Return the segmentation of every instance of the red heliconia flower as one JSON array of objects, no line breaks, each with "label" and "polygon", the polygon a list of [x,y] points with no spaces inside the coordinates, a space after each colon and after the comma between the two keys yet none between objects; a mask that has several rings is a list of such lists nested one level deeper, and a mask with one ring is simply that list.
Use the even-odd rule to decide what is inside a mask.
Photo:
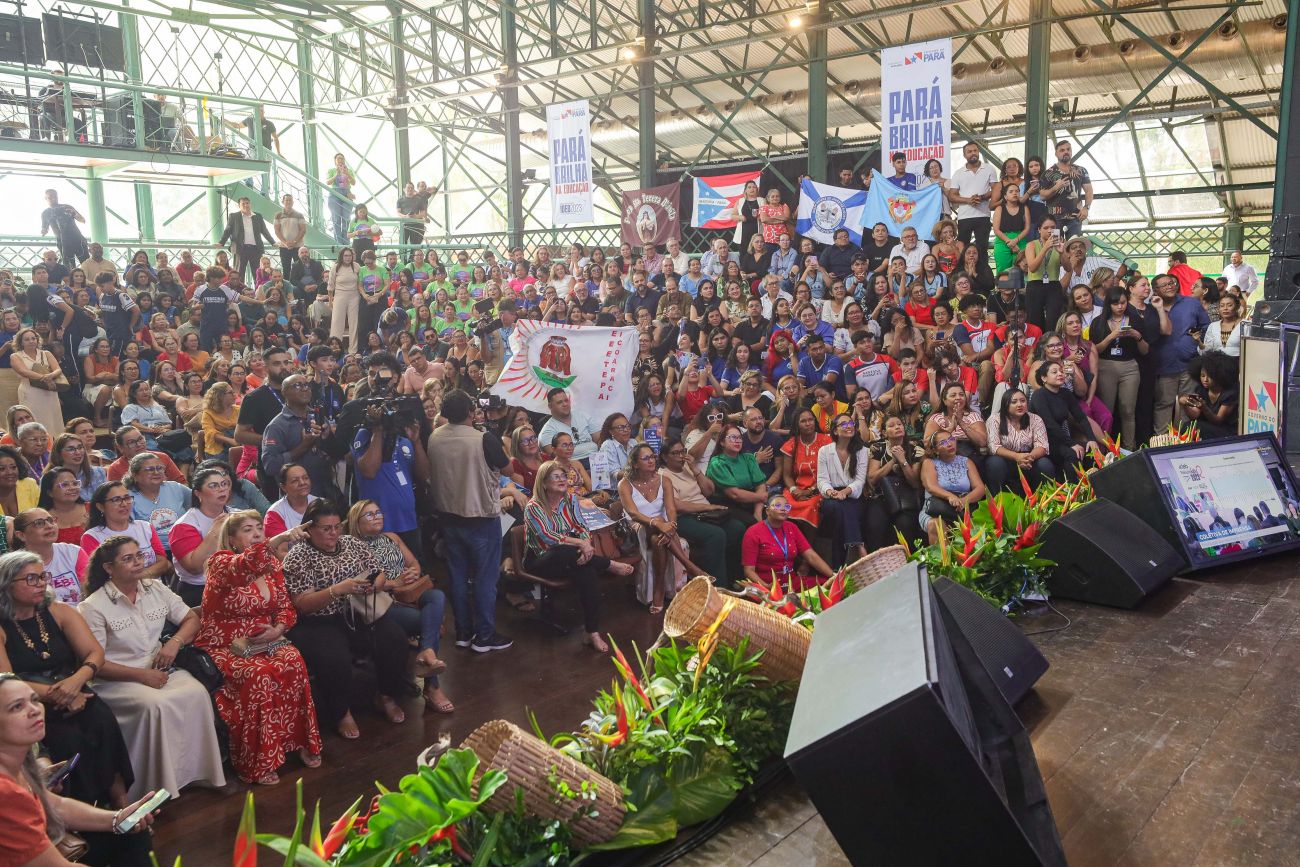
[{"label": "red heliconia flower", "polygon": [[1030,547],[1034,544],[1039,528],[1039,524],[1036,520],[1028,526],[1014,545],[1013,550],[1018,551]]},{"label": "red heliconia flower", "polygon": [[616,680],[613,684],[613,695],[616,707],[616,732],[611,735],[605,735],[600,732],[592,732],[593,736],[609,747],[614,748],[625,742],[630,731],[630,725],[622,692]]},{"label": "red heliconia flower", "polygon": [[345,841],[349,833],[357,822],[358,818],[354,809],[349,809],[337,819],[318,848],[315,848],[315,854],[327,860],[335,854]]},{"label": "red heliconia flower", "polygon": [[257,848],[253,797],[250,792],[246,798],[234,845],[233,862],[233,867],[257,867]]},{"label": "red heliconia flower", "polygon": [[368,831],[368,819],[378,810],[379,802],[379,796],[375,795],[370,803],[369,807],[366,812],[355,820],[355,826],[359,835],[365,835]]},{"label": "red heliconia flower", "polygon": [[845,584],[845,576],[842,569],[834,578],[831,583],[828,593],[828,601],[824,608],[832,607],[844,598]]},{"label": "red heliconia flower", "polygon": [[617,668],[637,694],[646,710],[649,711],[653,709],[652,703],[639,680],[631,668],[623,653],[616,643],[614,643],[611,636],[611,642],[613,646]]},{"label": "red heliconia flower", "polygon": [[1003,530],[1004,514],[1004,509],[996,499],[990,499],[989,504],[990,514],[994,523],[994,527],[997,534],[1000,536]]},{"label": "red heliconia flower", "polygon": [[972,567],[976,564],[982,555],[982,552],[977,551],[970,554],[962,561],[960,565],[967,568]]},{"label": "red heliconia flower", "polygon": [[1098,449],[1094,448],[1091,453],[1095,464],[1098,468],[1102,468],[1104,461],[1104,457]]},{"label": "red heliconia flower", "polygon": [[1019,478],[1024,496],[1028,499],[1033,497],[1033,491],[1030,487],[1022,469],[1019,472]]},{"label": "red heliconia flower", "polygon": [[972,532],[971,515],[969,509],[965,509],[961,530],[962,535],[966,551],[969,552],[971,546]]}]

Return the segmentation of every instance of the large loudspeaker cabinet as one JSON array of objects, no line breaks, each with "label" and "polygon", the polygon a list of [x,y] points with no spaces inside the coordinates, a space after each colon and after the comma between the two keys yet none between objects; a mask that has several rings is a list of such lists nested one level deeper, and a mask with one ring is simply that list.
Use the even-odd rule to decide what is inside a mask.
[{"label": "large loudspeaker cabinet", "polygon": [[1177,552],[1187,566],[1181,547],[1182,543],[1178,530],[1174,527],[1162,496],[1159,485],[1146,461],[1140,459],[1140,454],[1116,461],[1089,474],[1096,498],[1110,501],[1138,518],[1140,522],[1154,530]]},{"label": "large loudspeaker cabinet", "polygon": [[795,708],[784,756],[850,861],[856,865],[988,865],[994,867],[1065,864],[1064,855],[1027,733],[959,629],[950,634],[941,605],[922,568],[914,562],[847,599],[818,619]]},{"label": "large loudspeaker cabinet", "polygon": [[1186,564],[1183,554],[1137,516],[1110,500],[1098,499],[1075,508],[1049,525],[1043,536],[1040,556],[1056,563],[1047,583],[1052,596],[1122,608],[1133,608],[1183,570]]},{"label": "large loudspeaker cabinet", "polygon": [[968,642],[983,669],[1009,704],[1015,705],[1029,692],[1049,667],[1045,657],[1012,621],[974,592],[946,578],[938,577],[933,583],[949,634],[955,638],[957,632]]}]

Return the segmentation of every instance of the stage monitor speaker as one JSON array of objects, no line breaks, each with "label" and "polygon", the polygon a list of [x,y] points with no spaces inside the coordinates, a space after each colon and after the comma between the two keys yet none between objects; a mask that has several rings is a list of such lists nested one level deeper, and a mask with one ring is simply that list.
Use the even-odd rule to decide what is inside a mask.
[{"label": "stage monitor speaker", "polygon": [[853,865],[1065,865],[1065,858],[1027,733],[959,629],[950,635],[940,603],[922,567],[913,562],[847,599],[819,617],[797,699],[784,757]]},{"label": "stage monitor speaker", "polygon": [[1137,516],[1110,500],[1098,499],[1077,507],[1050,524],[1043,535],[1040,556],[1056,563],[1047,583],[1052,596],[1122,608],[1134,608],[1179,573],[1186,565],[1183,555]]},{"label": "stage monitor speaker", "polygon": [[1300,214],[1282,213],[1274,216],[1270,226],[1270,237],[1269,242],[1271,256],[1294,257],[1300,256]]},{"label": "stage monitor speaker", "polygon": [[[1287,258],[1271,257],[1268,261],[1264,278],[1265,300],[1281,302],[1300,298],[1300,258]],[[1295,321],[1295,316],[1291,316],[1287,321]]]},{"label": "stage monitor speaker", "polygon": [[937,577],[933,583],[950,637],[957,631],[969,642],[980,664],[1009,704],[1015,705],[1028,693],[1049,667],[1046,658],[1015,624],[976,593],[944,577]]},{"label": "stage monitor speaker", "polygon": [[1179,533],[1172,522],[1157,481],[1149,466],[1139,453],[1126,459],[1116,461],[1096,470],[1089,475],[1096,498],[1110,501],[1138,518],[1140,522],[1154,530],[1182,558],[1184,567],[1188,566]]},{"label": "stage monitor speaker", "polygon": [[42,66],[45,62],[45,53],[41,30],[41,23],[39,19],[12,15],[0,15],[0,61],[7,63],[25,64],[31,66]]}]

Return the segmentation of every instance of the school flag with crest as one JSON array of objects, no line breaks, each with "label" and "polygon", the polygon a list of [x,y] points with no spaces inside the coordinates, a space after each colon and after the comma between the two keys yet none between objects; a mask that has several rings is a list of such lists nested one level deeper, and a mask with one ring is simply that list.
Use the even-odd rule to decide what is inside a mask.
[{"label": "school flag with crest", "polygon": [[796,230],[800,235],[821,243],[833,243],[835,232],[842,228],[847,229],[853,244],[860,245],[862,241],[863,211],[866,203],[867,191],[839,187],[820,183],[804,178],[801,185],[796,221]]},{"label": "school flag with crest", "polygon": [[707,229],[728,229],[737,225],[734,210],[738,201],[743,197],[745,186],[751,182],[757,183],[762,175],[760,171],[730,174],[694,178],[694,206],[690,226]]},{"label": "school flag with crest", "polygon": [[572,325],[520,319],[511,336],[512,358],[489,393],[505,398],[513,406],[521,406],[533,412],[549,413],[546,395],[554,387],[568,391],[573,407],[596,419],[604,419],[614,412],[631,413],[633,409],[632,368],[639,350],[638,333],[635,327],[616,328]]},{"label": "school flag with crest", "polygon": [[903,227],[915,228],[920,238],[925,239],[930,237],[932,229],[942,216],[943,202],[943,191],[939,185],[931,185],[919,190],[904,190],[891,182],[878,171],[873,170],[871,183],[863,216],[864,225],[872,226],[879,221],[887,226],[892,237],[899,237]]}]

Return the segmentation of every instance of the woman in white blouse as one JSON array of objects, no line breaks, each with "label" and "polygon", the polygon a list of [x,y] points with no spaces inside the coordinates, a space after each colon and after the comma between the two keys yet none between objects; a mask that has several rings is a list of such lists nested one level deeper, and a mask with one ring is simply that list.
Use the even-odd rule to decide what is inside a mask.
[{"label": "woman in white blouse", "polygon": [[1243,315],[1244,303],[1240,297],[1227,291],[1221,297],[1218,303],[1219,321],[1210,323],[1202,342],[1202,352],[1208,352],[1214,350],[1219,350],[1230,356],[1236,357],[1240,355],[1242,333],[1244,322]]},{"label": "woman in white blouse", "polygon": [[821,525],[830,528],[832,535],[831,567],[837,569],[846,562],[853,562],[866,555],[863,536],[865,504],[862,498],[870,456],[858,435],[858,425],[851,414],[842,413],[835,416],[830,426],[832,441],[819,449],[817,456],[817,488],[822,497],[821,512]]},{"label": "woman in white blouse", "polygon": [[[164,788],[174,796],[185,786],[195,782],[221,788],[225,783],[211,700],[206,688],[188,673],[173,667],[177,653],[197,635],[201,618],[159,580],[142,578],[145,562],[139,545],[128,536],[111,536],[95,549],[87,570],[86,599],[77,607],[105,652],[105,661],[94,681],[96,694],[111,708],[121,728],[136,775],[127,797],[134,800],[147,791]],[[160,640],[169,620],[178,627],[166,643]]]},{"label": "woman in white blouse", "polygon": [[1049,443],[1045,425],[1041,417],[1029,411],[1026,393],[1018,388],[1009,388],[1004,392],[998,409],[986,422],[988,437],[984,478],[990,491],[996,493],[1010,486],[1017,491],[1020,485],[1010,485],[1022,472],[1031,487],[1036,487],[1042,480],[1056,476],[1056,469],[1049,456]]}]

